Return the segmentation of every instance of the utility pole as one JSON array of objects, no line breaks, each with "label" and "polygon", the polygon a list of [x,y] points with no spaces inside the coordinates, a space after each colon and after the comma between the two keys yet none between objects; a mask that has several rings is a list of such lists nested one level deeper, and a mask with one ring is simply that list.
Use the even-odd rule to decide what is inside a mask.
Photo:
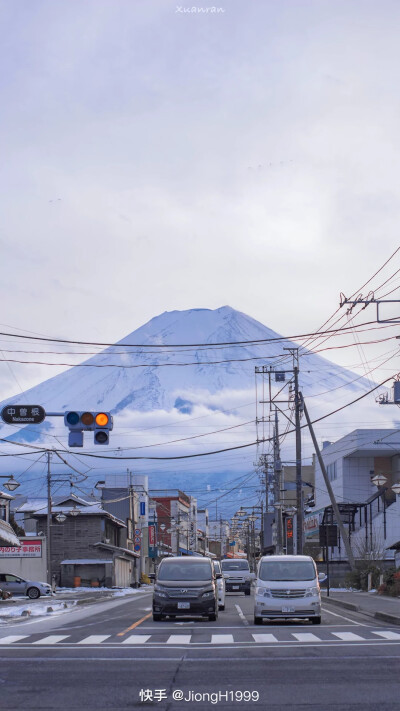
[{"label": "utility pole", "polygon": [[341,518],[341,516],[326,469],[322,456],[306,406],[303,400],[304,412],[310,432],[316,452],[319,463],[324,479],[325,485],[327,489],[335,516],[345,548],[348,558],[348,560],[352,570],[356,569],[354,557],[352,552],[348,535]]},{"label": "utility pole", "polygon": [[50,464],[51,458],[51,454],[49,450],[47,452],[47,544],[46,548],[47,556],[47,580],[48,584],[52,585],[51,557],[51,525],[52,513],[51,490],[51,468]]},{"label": "utility pole", "polygon": [[304,535],[303,530],[304,518],[302,488],[302,467],[301,458],[302,454],[301,441],[300,415],[303,401],[301,393],[299,391],[299,384],[298,380],[299,372],[299,358],[298,353],[299,349],[296,347],[283,348],[290,352],[293,358],[294,389],[295,393],[294,403],[295,407],[295,424],[296,446],[296,504],[297,510],[296,521],[297,525],[296,538],[297,547],[296,552],[300,556],[303,552],[303,539]]},{"label": "utility pole", "polygon": [[282,510],[280,505],[281,501],[281,490],[282,466],[280,456],[279,433],[279,425],[277,408],[275,408],[274,444],[274,494],[275,504],[279,505],[275,509],[275,514],[277,538],[276,550],[278,554],[282,554],[283,542]]}]

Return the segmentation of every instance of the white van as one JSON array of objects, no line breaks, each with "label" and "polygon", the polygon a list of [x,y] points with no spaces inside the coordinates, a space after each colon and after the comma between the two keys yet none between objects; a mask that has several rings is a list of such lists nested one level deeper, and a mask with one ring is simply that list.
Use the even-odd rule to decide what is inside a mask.
[{"label": "white van", "polygon": [[[274,619],[307,618],[314,624],[321,624],[321,598],[318,572],[314,561],[310,556],[296,555],[273,555],[261,557],[258,565],[254,614],[254,625],[262,624],[263,619]],[[325,574],[321,574],[321,579],[325,578]]]}]

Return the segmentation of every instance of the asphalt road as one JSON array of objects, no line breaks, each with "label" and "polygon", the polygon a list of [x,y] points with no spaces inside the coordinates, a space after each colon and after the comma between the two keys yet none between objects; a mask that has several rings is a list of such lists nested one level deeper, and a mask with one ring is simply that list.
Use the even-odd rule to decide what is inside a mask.
[{"label": "asphalt road", "polygon": [[207,709],[215,708],[314,711],[383,710],[400,708],[398,674],[400,655],[400,628],[382,624],[324,603],[323,622],[319,627],[305,622],[253,625],[253,599],[242,594],[227,594],[225,611],[220,613],[218,621],[196,620],[170,620],[154,623],[150,615],[151,594],[145,592],[129,599],[112,600],[82,608],[51,619],[35,620],[0,627],[0,709],[110,710],[156,708],[160,710]]}]

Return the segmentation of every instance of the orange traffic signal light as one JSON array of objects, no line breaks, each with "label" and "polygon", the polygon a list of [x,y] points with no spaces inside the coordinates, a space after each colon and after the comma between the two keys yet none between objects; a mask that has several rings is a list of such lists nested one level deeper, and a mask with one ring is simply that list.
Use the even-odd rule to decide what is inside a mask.
[{"label": "orange traffic signal light", "polygon": [[109,417],[106,413],[102,412],[96,415],[95,421],[97,426],[102,427],[106,427],[109,423]]}]

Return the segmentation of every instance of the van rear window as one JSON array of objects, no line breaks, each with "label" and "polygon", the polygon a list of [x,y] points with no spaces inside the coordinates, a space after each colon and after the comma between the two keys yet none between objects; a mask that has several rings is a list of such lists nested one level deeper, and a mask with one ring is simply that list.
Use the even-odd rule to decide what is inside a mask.
[{"label": "van rear window", "polygon": [[170,562],[166,561],[160,565],[157,577],[159,581],[207,581],[212,579],[212,571],[210,563],[193,561],[181,563],[177,561]]},{"label": "van rear window", "polygon": [[265,561],[261,563],[258,578],[264,581],[308,581],[316,579],[316,572],[313,563],[310,561]]},{"label": "van rear window", "polygon": [[247,560],[223,560],[221,564],[223,571],[234,571],[238,570],[245,571],[249,571],[249,565]]}]

